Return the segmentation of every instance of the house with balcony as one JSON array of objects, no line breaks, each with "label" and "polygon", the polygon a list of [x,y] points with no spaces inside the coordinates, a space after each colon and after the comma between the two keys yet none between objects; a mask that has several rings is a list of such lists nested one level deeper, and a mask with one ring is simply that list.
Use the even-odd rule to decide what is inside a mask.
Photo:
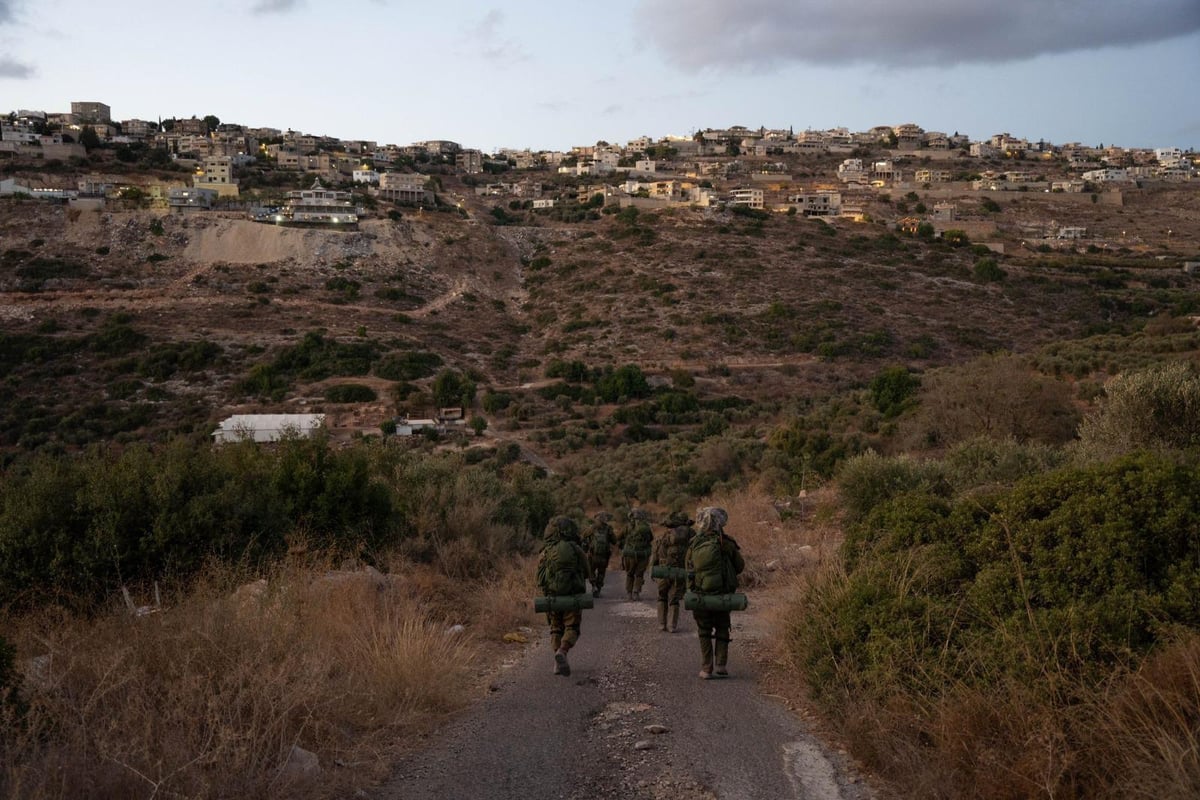
[{"label": "house with balcony", "polygon": [[755,209],[763,209],[764,205],[764,190],[760,188],[740,187],[731,190],[728,195],[727,200],[727,205],[743,206]]},{"label": "house with balcony", "polygon": [[914,181],[921,184],[930,183],[928,184],[947,182],[951,180],[951,174],[950,170],[922,168],[914,171]]},{"label": "house with balcony", "polygon": [[400,204],[432,204],[434,200],[434,192],[427,188],[428,176],[418,173],[385,172],[379,175],[379,186],[375,194],[381,199]]},{"label": "house with balcony", "polygon": [[1095,183],[1106,183],[1125,182],[1129,180],[1129,176],[1126,169],[1108,167],[1107,168],[1087,171],[1082,174],[1083,180]]},{"label": "house with balcony", "polygon": [[239,197],[239,187],[233,179],[233,167],[232,158],[228,156],[209,156],[203,160],[202,165],[193,177],[193,187],[204,188],[215,190],[219,197]]},{"label": "house with balcony", "polygon": [[185,213],[211,209],[218,196],[218,192],[212,188],[182,187],[173,187],[168,190],[167,200],[169,209],[175,213]]},{"label": "house with balcony", "polygon": [[457,169],[467,174],[480,174],[483,170],[483,155],[478,149],[463,149],[455,154],[455,162]]},{"label": "house with balcony", "polygon": [[790,195],[787,201],[794,206],[801,215],[808,217],[835,217],[841,215],[841,193],[834,191],[815,191]]},{"label": "house with balcony", "polygon": [[121,129],[123,134],[137,139],[145,139],[153,136],[159,129],[158,123],[136,119],[130,119],[121,122]]},{"label": "house with balcony", "polygon": [[900,150],[916,150],[920,148],[923,142],[924,130],[918,125],[911,123],[905,123],[894,127],[892,131],[896,138],[897,142],[896,147]]},{"label": "house with balcony", "polygon": [[838,178],[844,183],[865,183],[867,179],[862,159],[854,158],[843,160],[837,170]]},{"label": "house with balcony", "polygon": [[872,163],[870,176],[873,180],[882,181],[900,181],[902,173],[891,160],[880,160]]}]

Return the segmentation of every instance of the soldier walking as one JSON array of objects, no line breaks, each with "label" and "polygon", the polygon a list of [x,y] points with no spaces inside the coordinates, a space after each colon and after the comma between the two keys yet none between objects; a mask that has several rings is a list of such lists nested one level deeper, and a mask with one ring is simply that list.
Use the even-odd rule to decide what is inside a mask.
[{"label": "soldier walking", "polygon": [[[550,520],[545,530],[543,547],[538,561],[536,577],[539,588],[546,597],[579,595],[586,593],[586,579],[589,569],[588,560],[579,543],[578,526],[570,517],[556,516]],[[554,674],[571,675],[567,654],[578,641],[582,617],[582,609],[566,611],[548,611],[547,615],[555,661]]]},{"label": "soldier walking", "polygon": [[644,508],[635,508],[630,511],[628,528],[622,539],[622,566],[626,573],[626,586],[627,600],[639,600],[652,549],[653,534],[649,521],[650,515]]},{"label": "soldier walking", "polygon": [[[715,507],[703,507],[697,513],[696,521],[698,530],[686,552],[685,561],[688,589],[701,595],[729,594],[735,592],[738,584],[737,577],[744,569],[745,563],[736,541],[723,532],[729,518],[725,510]],[[731,624],[729,611],[708,610],[697,608],[693,612],[697,624],[701,654],[700,678],[722,677],[726,677]]]},{"label": "soldier walking", "polygon": [[592,597],[599,597],[604,584],[607,569],[611,556],[614,532],[611,526],[612,515],[604,510],[594,515],[592,525],[583,538],[583,548],[588,557],[589,565],[589,581],[592,587]]},{"label": "soldier walking", "polygon": [[[688,547],[695,533],[691,526],[693,522],[683,511],[674,511],[662,522],[666,529],[655,541],[650,563],[651,570],[658,566],[673,568],[683,571]],[[658,620],[662,631],[674,633],[677,628],[681,602],[686,590],[686,577],[667,577],[658,579]]]}]

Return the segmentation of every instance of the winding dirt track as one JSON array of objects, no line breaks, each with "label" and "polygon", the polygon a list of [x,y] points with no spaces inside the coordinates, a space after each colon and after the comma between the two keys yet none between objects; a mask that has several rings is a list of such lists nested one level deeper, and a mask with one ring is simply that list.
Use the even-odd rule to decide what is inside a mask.
[{"label": "winding dirt track", "polygon": [[[752,610],[735,617],[729,679],[702,681],[697,677],[698,645],[690,613],[683,612],[678,633],[666,634],[658,629],[652,583],[637,603],[624,600],[624,572],[609,572],[603,596],[585,613],[581,641],[571,653],[572,676],[555,676],[545,629],[537,642],[493,681],[487,697],[399,764],[390,782],[368,795],[379,800],[443,800],[450,797],[478,800],[538,800],[542,798],[650,800],[686,798],[700,800],[865,800],[873,794],[788,711],[759,690],[751,650],[760,644],[759,624]],[[665,732],[651,732],[654,725],[664,726]]]}]

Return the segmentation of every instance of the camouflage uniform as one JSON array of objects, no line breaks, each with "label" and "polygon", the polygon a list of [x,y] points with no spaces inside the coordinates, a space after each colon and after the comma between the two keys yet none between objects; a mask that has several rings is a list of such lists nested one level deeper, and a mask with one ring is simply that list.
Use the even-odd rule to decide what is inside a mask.
[{"label": "camouflage uniform", "polygon": [[[688,547],[685,562],[688,573],[688,589],[698,592],[693,569],[693,553],[698,544],[718,536],[722,554],[732,578],[724,587],[722,593],[735,592],[737,587],[736,576],[744,570],[745,563],[735,540],[724,534],[724,526],[729,518],[723,508],[705,507],[696,512],[698,532]],[[727,675],[728,646],[730,641],[730,611],[693,610],[697,625],[702,659],[700,678],[707,679],[713,676],[715,663],[715,674],[721,678]]]},{"label": "camouflage uniform", "polygon": [[[574,546],[569,566],[573,574],[569,591],[557,593],[570,595],[583,594],[586,590],[586,577],[588,573],[588,561],[583,549],[579,546],[578,527],[571,518],[563,516],[556,516],[550,520],[544,534],[544,544],[538,561],[537,578],[539,588],[545,596],[552,596],[551,579],[547,566],[550,551],[564,541]],[[547,617],[555,660],[554,674],[570,675],[570,669],[566,655],[579,639],[582,616],[582,610],[560,612],[548,612]]]},{"label": "camouflage uniform", "polygon": [[[668,528],[655,541],[650,563],[650,567],[661,566],[684,568],[687,548],[696,532],[691,528],[692,522],[682,511],[674,511],[662,523]],[[675,579],[663,578],[658,580],[658,618],[661,630],[672,632],[676,630],[678,622],[680,603],[686,590],[686,579]],[[668,623],[668,607],[670,619]]]},{"label": "camouflage uniform", "polygon": [[[598,598],[603,587],[608,564],[611,558],[611,553],[616,541],[613,529],[610,524],[613,516],[607,512],[599,512],[593,518],[593,524],[583,538],[583,547],[588,557],[589,565],[589,580],[592,586],[592,596]],[[607,540],[609,549],[607,553],[603,554],[595,552],[594,546],[597,542],[597,534],[604,534]]]},{"label": "camouflage uniform", "polygon": [[626,586],[627,600],[640,600],[640,592],[642,588],[652,549],[653,534],[649,522],[649,514],[645,509],[635,508],[630,513],[629,527],[622,538],[622,566],[626,573]]}]

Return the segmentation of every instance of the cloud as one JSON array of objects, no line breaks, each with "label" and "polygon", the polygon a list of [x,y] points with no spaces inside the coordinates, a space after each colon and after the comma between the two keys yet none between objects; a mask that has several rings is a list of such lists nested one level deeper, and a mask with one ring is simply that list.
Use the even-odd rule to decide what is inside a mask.
[{"label": "cloud", "polygon": [[261,15],[270,14],[282,14],[290,12],[299,8],[303,5],[304,0],[257,0],[251,8],[252,13]]},{"label": "cloud", "polygon": [[498,9],[490,9],[479,22],[467,29],[470,49],[477,55],[500,66],[528,60],[529,56],[519,43],[502,37],[501,30],[504,20],[504,13]]},{"label": "cloud", "polygon": [[17,5],[16,0],[0,0],[0,24],[12,22],[15,18],[14,11]]},{"label": "cloud", "polygon": [[716,67],[763,69],[787,63],[822,65],[870,64],[887,67],[911,67],[1020,61],[1040,56],[1106,47],[1148,44],[1200,31],[1200,3],[1195,0],[1019,0],[916,0],[907,4],[888,0],[740,0],[689,0],[686,13],[680,13],[678,0],[641,0],[636,12],[639,29],[660,48],[669,62],[688,70]]},{"label": "cloud", "polygon": [[0,79],[26,79],[34,76],[35,71],[32,66],[18,62],[8,57],[0,57]]}]

